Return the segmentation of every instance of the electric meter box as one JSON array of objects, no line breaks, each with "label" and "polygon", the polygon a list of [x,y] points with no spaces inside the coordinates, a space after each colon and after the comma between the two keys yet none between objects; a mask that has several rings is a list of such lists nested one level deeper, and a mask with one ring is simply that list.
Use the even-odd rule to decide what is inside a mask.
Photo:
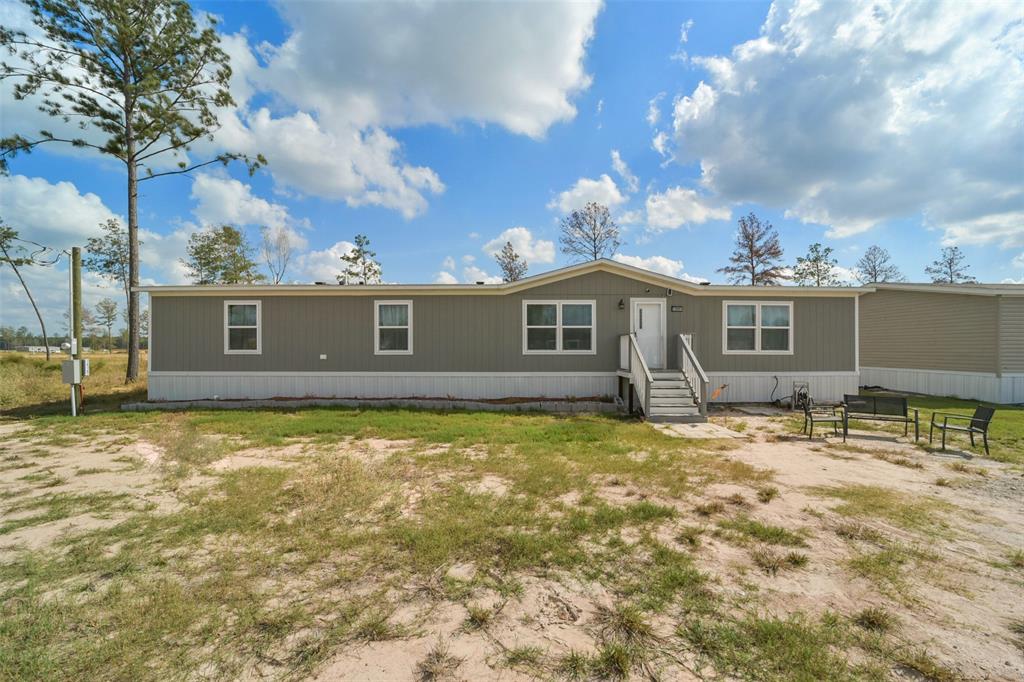
[{"label": "electric meter box", "polygon": [[90,367],[88,359],[75,360],[71,359],[62,361],[62,378],[64,384],[78,384],[82,383],[82,379],[90,374]]}]

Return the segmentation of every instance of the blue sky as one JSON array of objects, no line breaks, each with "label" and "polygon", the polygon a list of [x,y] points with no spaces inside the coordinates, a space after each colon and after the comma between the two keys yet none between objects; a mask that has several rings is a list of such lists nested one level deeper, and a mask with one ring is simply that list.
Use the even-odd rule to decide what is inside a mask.
[{"label": "blue sky", "polygon": [[[220,150],[262,151],[271,164],[252,179],[239,166],[144,183],[140,200],[145,281],[182,282],[181,258],[188,235],[208,224],[239,224],[256,243],[260,224],[290,232],[302,246],[286,278],[297,281],[328,279],[355,233],[368,234],[389,282],[472,281],[497,276],[491,251],[509,238],[528,257],[531,275],[568,263],[557,250],[558,218],[589,198],[608,203],[624,229],[619,258],[666,273],[720,281],[738,217],[752,210],[778,227],[788,263],[818,240],[834,247],[841,266],[851,269],[867,245],[886,247],[909,280],[925,281],[924,269],[945,245],[960,245],[979,280],[1024,280],[1024,169],[1022,25],[1011,3],[932,3],[885,8],[851,1],[820,7],[802,0],[783,3],[438,4],[196,3],[195,9],[216,14],[236,72],[233,86],[237,107],[220,115],[224,128],[209,147],[192,151],[193,160]],[[26,237],[60,248],[84,242],[104,217],[125,215],[124,169],[113,161],[55,148],[16,158],[0,189],[0,214]],[[55,327],[66,303],[66,274],[59,268],[33,268],[28,277]],[[33,326],[28,304],[9,271],[0,273],[0,323]],[[48,122],[27,103],[14,103],[3,88],[3,133],[32,135]],[[0,17],[9,26],[26,22],[18,4],[3,2]],[[90,276],[87,303],[118,292]]]}]

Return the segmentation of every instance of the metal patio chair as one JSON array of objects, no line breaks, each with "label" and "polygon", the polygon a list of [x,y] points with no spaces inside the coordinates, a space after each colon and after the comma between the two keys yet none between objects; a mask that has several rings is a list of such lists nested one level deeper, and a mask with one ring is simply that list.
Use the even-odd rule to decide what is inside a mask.
[{"label": "metal patio chair", "polygon": [[[942,450],[946,450],[946,437],[947,431],[962,432],[969,434],[972,448],[975,444],[975,434],[980,434],[983,440],[986,456],[990,455],[987,435],[991,421],[995,412],[994,408],[978,405],[975,410],[973,416],[951,413],[933,412],[929,432],[929,443],[932,443],[934,429],[939,428],[942,432],[941,442]],[[966,420],[970,423],[966,425],[949,424],[950,420]],[[942,423],[937,423],[936,417],[942,417]]]},{"label": "metal patio chair", "polygon": [[837,406],[815,406],[812,398],[808,397],[804,404],[804,423],[802,432],[808,432],[809,439],[813,439],[814,423],[830,423],[833,425],[834,435],[839,435],[839,426],[843,425],[843,441],[846,442],[846,432],[844,414],[841,413],[841,408]]}]

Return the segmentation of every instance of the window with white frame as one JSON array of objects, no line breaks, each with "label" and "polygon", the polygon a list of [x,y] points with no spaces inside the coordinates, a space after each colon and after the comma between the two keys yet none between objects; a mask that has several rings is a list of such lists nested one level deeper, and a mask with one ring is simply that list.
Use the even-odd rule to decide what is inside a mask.
[{"label": "window with white frame", "polygon": [[523,301],[523,354],[592,354],[596,352],[595,333],[595,303],[591,301]]},{"label": "window with white frame", "polygon": [[766,302],[726,301],[723,305],[723,352],[727,354],[748,354],[752,353],[781,354],[793,354],[792,325],[792,302]]},{"label": "window with white frame", "polygon": [[413,306],[412,301],[375,301],[375,354],[413,354]]},{"label": "window with white frame", "polygon": [[224,354],[261,354],[261,301],[235,301],[229,300],[224,302]]}]

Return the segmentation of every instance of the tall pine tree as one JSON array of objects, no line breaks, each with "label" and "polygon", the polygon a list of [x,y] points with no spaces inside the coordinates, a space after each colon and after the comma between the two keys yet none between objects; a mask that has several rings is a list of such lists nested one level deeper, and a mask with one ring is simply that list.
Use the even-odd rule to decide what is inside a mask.
[{"label": "tall pine tree", "polygon": [[[252,172],[266,161],[260,154],[252,159],[230,153],[195,162],[186,155],[195,142],[210,138],[219,127],[216,109],[234,104],[228,89],[231,69],[211,15],[207,26],[199,27],[187,0],[26,0],[38,32],[29,33],[0,26],[0,46],[5,47],[11,58],[0,66],[0,77],[17,79],[13,94],[17,100],[41,93],[40,110],[58,119],[76,121],[80,132],[55,133],[42,129],[31,140],[19,132],[0,140],[0,171],[7,172],[9,159],[43,144],[60,143],[91,150],[118,159],[126,167],[129,260],[128,351],[126,382],[136,381],[139,375],[139,268],[138,183],[157,177],[188,172],[203,166],[242,158]],[[166,171],[168,156],[177,164]]]}]

